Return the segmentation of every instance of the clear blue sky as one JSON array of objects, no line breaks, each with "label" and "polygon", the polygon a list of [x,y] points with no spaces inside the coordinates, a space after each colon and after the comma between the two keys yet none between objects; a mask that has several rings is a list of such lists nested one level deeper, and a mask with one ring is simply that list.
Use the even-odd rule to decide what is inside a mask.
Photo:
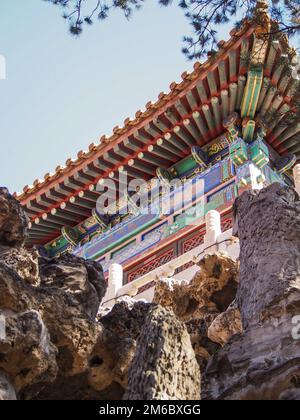
[{"label": "clear blue sky", "polygon": [[129,22],[117,11],[106,21],[95,24],[84,31],[80,38],[75,39],[69,35],[67,24],[61,17],[59,8],[40,0],[0,0],[0,54],[6,57],[7,65],[7,79],[0,82],[0,140],[1,144],[0,165],[0,185],[5,185],[12,191],[21,191],[24,185],[31,184],[35,178],[41,178],[47,172],[52,172],[58,164],[64,164],[68,157],[75,157],[79,150],[86,149],[91,142],[96,141],[104,134],[110,134],[114,126],[121,125],[126,117],[131,117],[150,100],[156,99],[159,92],[168,90],[170,82],[180,80],[181,72],[192,69],[192,63],[187,62],[181,51],[182,36],[189,33],[190,29],[182,11],[178,7],[160,8],[154,0],[148,0],[143,8]]},{"label": "clear blue sky", "polygon": [[79,150],[86,149],[92,141],[96,141],[104,134],[110,134],[114,126],[121,125],[126,117],[131,117],[150,100],[156,99],[159,92],[166,89],[173,80],[180,80],[180,74],[193,66],[181,53],[181,40],[183,35],[189,32],[189,27],[181,11],[177,7],[159,8],[153,0],[146,2],[144,9],[136,14],[129,22],[117,11],[107,21],[98,23],[86,29],[80,38],[75,39],[69,35],[67,24],[61,17],[59,8],[40,0],[0,0],[0,54],[7,58],[7,81],[0,80],[0,140],[1,144],[0,167],[0,185],[7,185],[11,191],[19,191],[27,184],[49,172],[53,171],[58,164],[64,164],[68,157],[75,157]]}]

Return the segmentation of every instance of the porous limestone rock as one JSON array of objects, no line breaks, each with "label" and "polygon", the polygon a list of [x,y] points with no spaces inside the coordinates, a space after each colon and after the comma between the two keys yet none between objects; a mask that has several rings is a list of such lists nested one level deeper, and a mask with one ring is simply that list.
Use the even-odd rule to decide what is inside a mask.
[{"label": "porous limestone rock", "polygon": [[4,333],[0,338],[0,370],[4,371],[14,385],[14,389],[18,393],[30,385],[31,386],[38,384],[42,386],[45,381],[50,381],[55,379],[57,372],[56,356],[57,350],[50,340],[49,334],[39,313],[32,310],[16,314],[6,311],[7,312],[0,311],[0,315],[4,324]]},{"label": "porous limestone rock", "polygon": [[40,286],[39,265],[39,260],[38,262],[39,255],[36,249],[29,250],[24,247],[15,248],[9,247],[0,246],[0,260],[13,270],[25,281],[35,286]]},{"label": "porous limestone rock", "polygon": [[21,207],[18,201],[11,195],[9,193],[7,189],[3,187],[0,187],[0,245],[9,246],[19,246],[24,243],[28,225],[29,220],[24,212]]},{"label": "porous limestone rock", "polygon": [[[208,330],[214,319],[227,309],[235,298],[238,282],[238,263],[224,254],[219,253],[217,254],[208,254],[203,257],[199,263],[199,270],[190,282],[170,278],[166,279],[162,279],[157,282],[154,295],[154,302],[165,307],[171,308],[179,319],[185,322],[187,327],[198,362],[202,370],[205,367],[210,356],[216,352],[220,347],[220,341],[218,336],[215,342],[212,338],[208,336]],[[227,338],[229,339],[231,330],[227,327]],[[231,334],[235,333],[234,327]]]},{"label": "porous limestone rock", "polygon": [[[18,399],[121,399],[128,385],[128,372],[135,354],[137,340],[153,305],[145,302],[138,302],[130,298],[123,298],[104,316],[97,315],[100,303],[104,297],[107,287],[101,266],[97,263],[66,255],[51,259],[23,247],[26,229],[21,229],[26,218],[21,207],[5,192],[2,199],[7,220],[14,220],[15,226],[19,226],[18,237],[9,224],[1,224],[6,227],[5,243],[0,243],[0,306],[2,325],[0,346],[1,398],[10,399],[16,394]],[[196,362],[188,334],[179,321],[172,315],[163,322],[159,339],[164,339],[164,334],[167,343],[174,344],[174,352],[168,356],[169,361],[174,356],[182,357],[183,367],[187,366],[187,376],[180,376],[182,383],[181,393],[186,392],[188,396],[192,395],[192,380],[190,376],[190,365],[195,366]],[[201,383],[197,365],[195,369],[196,385]],[[168,325],[168,319],[171,323],[170,328],[175,334],[171,341]],[[168,375],[166,371],[164,379],[168,380]],[[193,361],[186,361],[185,357]]]},{"label": "porous limestone rock", "polygon": [[137,341],[137,348],[135,354],[129,373],[128,387],[124,399],[131,400],[189,400],[200,399],[200,372],[191,343],[189,335],[184,324],[176,318],[172,310],[157,306],[150,309]]},{"label": "porous limestone rock", "polygon": [[240,242],[240,280],[237,295],[237,303],[241,313],[244,332],[231,338],[229,342],[211,358],[203,375],[203,398],[208,399],[299,399],[300,369],[300,340],[296,324],[300,313],[300,200],[294,190],[280,184],[273,184],[260,191],[246,191],[235,202],[236,229]]},{"label": "porous limestone rock", "polygon": [[[105,294],[107,285],[103,275],[102,267],[97,263],[66,255],[52,259],[41,257],[34,261],[35,269],[32,273],[28,268],[33,262],[32,253],[21,247],[17,249],[2,246],[0,257],[0,314],[5,324],[5,339],[0,336],[0,368],[20,399],[50,399],[54,397],[61,399],[74,398],[90,399],[121,398],[127,385],[128,370],[135,351],[136,340],[151,305],[143,302],[137,302],[131,299],[122,299],[100,322],[96,318],[100,303]],[[3,392],[3,398],[8,398],[8,394]]]},{"label": "porous limestone rock", "polygon": [[[97,325],[97,331],[92,335],[93,337],[90,342],[93,343],[86,355],[86,366],[81,372],[66,376],[61,368],[54,383],[47,385],[41,392],[37,398],[40,399],[50,399],[54,396],[58,399],[121,399],[127,386],[128,378],[128,371],[134,355],[136,346],[136,340],[141,330],[150,307],[153,306],[149,303],[141,302],[128,297],[124,297],[119,300],[109,312],[104,316],[99,318]],[[68,356],[66,353],[66,363],[68,360]],[[58,387],[62,392],[57,392]]]},{"label": "porous limestone rock", "polygon": [[[284,317],[280,315],[261,324],[254,325],[241,335],[236,335],[220,350],[212,356],[203,375],[202,387],[203,393],[203,399],[256,400],[276,400],[283,399],[285,392],[293,393],[299,389],[300,367],[300,340],[295,340],[292,335],[293,326],[289,314]],[[294,309],[300,311],[299,303]]]},{"label": "porous limestone rock", "polygon": [[215,311],[224,312],[229,306],[235,298],[238,285],[238,263],[226,255],[219,253],[205,255],[199,262],[200,269],[196,274],[191,283],[192,295],[200,302],[195,315],[200,315]]},{"label": "porous limestone rock", "polygon": [[207,335],[210,340],[223,346],[236,334],[241,334],[243,331],[240,312],[235,301],[229,306],[225,312],[223,312],[216,317],[208,327]]},{"label": "porous limestone rock", "polygon": [[100,323],[109,330],[120,336],[125,337],[129,337],[136,339],[138,336],[145,319],[152,304],[141,300],[136,300],[128,296],[123,297],[118,299],[117,303],[113,307],[110,311],[99,319]]},{"label": "porous limestone rock", "polygon": [[21,399],[35,398],[49,384],[62,377],[88,375],[89,357],[103,329],[96,319],[98,309],[107,287],[102,268],[100,264],[67,255],[53,259],[38,256],[37,251],[24,249],[23,244],[26,238],[27,218],[21,206],[5,189],[0,189],[0,349],[0,370]]},{"label": "porous limestone rock", "polygon": [[215,313],[219,313],[225,311],[235,298],[238,283],[237,280],[238,266],[236,262],[224,254],[219,253],[217,254],[209,254],[203,257],[199,264],[200,269],[195,275],[191,282],[184,282],[173,279],[162,279],[157,282],[153,302],[163,306],[172,308],[174,312],[181,320],[186,321],[202,318],[208,314]]},{"label": "porous limestone rock", "polygon": [[292,389],[288,389],[282,392],[279,397],[280,400],[296,400],[300,401],[300,388],[290,388]]},{"label": "porous limestone rock", "polygon": [[[245,192],[235,204],[236,226],[241,246],[239,284],[237,279],[238,265],[223,254],[208,255],[199,263],[200,269],[191,283],[179,283],[173,279],[159,281],[155,294],[155,302],[161,305],[138,302],[130,298],[122,298],[109,312],[97,310],[106,290],[106,284],[100,264],[67,255],[50,260],[24,248],[27,220],[23,210],[4,188],[0,189],[0,399],[122,399],[125,393],[125,399],[176,399],[187,400],[200,398],[200,380],[202,376],[202,399],[299,399],[300,363],[299,317],[300,311],[300,204],[294,190],[275,184],[259,192]],[[237,308],[232,302],[236,298]]]},{"label": "porous limestone rock", "polygon": [[244,327],[263,321],[269,317],[272,306],[281,301],[284,303],[288,297],[298,299],[300,286],[300,202],[297,193],[292,189],[277,183],[275,183],[260,191],[248,191],[236,200],[235,207],[237,218],[236,222],[240,244],[240,284],[237,296],[238,305],[241,312]]},{"label": "porous limestone rock", "polygon": [[213,354],[218,350],[219,350],[220,346],[217,342],[213,342],[208,336],[208,330],[213,321],[218,315],[217,313],[212,313],[206,315],[202,318],[195,319],[185,322],[186,328],[190,335],[192,345],[201,371],[205,368],[210,357]]},{"label": "porous limestone rock", "polygon": [[125,391],[127,385],[129,368],[136,350],[136,341],[144,324],[145,319],[152,304],[141,301],[137,301],[129,297],[122,297],[114,306],[109,313],[100,318],[99,322],[104,327],[103,332],[99,337],[97,342],[89,358],[89,382],[95,390],[102,391],[114,382],[120,384]]},{"label": "porous limestone rock", "polygon": [[[39,312],[50,334],[52,343],[58,348],[57,362],[61,371],[65,374],[78,374],[85,370],[87,366],[87,358],[97,339],[97,333],[100,327],[91,316],[91,309],[88,308],[88,302],[83,302],[82,298],[82,294],[86,293],[86,289],[90,291],[92,297],[96,300],[96,294],[98,297],[98,306],[105,293],[106,283],[103,276],[102,271],[98,272],[98,281],[103,284],[98,296],[93,286],[94,276],[93,270],[91,285],[87,284],[83,290],[65,290],[59,287],[59,283],[52,284],[51,281],[47,282],[43,276],[40,287],[34,287],[26,282],[12,269],[5,264],[0,262],[0,308],[18,313],[30,310],[35,310]],[[78,260],[79,271],[78,272],[78,277],[83,282],[90,283],[89,272],[82,269],[83,260]],[[63,265],[64,258],[62,256],[61,265]],[[43,272],[44,266],[39,269]]]},{"label": "porous limestone rock", "polygon": [[7,400],[11,401],[17,399],[15,391],[12,385],[9,380],[8,381],[7,375],[0,371],[0,401]]},{"label": "porous limestone rock", "polygon": [[68,254],[55,258],[50,259],[41,257],[39,262],[41,281],[41,287],[49,289],[58,289],[63,292],[67,293],[70,297],[74,298],[82,311],[91,319],[95,319],[98,312],[99,306],[102,299],[105,294],[107,286],[104,279],[102,266],[98,263],[94,261],[85,260]]},{"label": "porous limestone rock", "polygon": [[122,400],[124,392],[124,388],[120,385],[114,382],[103,391],[96,390],[90,385],[87,372],[84,373],[67,377],[58,375],[56,380],[52,383],[48,383],[46,387],[39,389],[39,393],[34,400],[54,400],[63,401],[68,400],[72,401],[83,400],[91,400],[96,401],[109,400]]}]

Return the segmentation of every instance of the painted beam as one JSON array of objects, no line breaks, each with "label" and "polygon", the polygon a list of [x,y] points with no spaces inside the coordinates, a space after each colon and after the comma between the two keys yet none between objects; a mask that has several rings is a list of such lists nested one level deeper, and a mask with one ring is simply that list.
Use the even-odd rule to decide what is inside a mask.
[{"label": "painted beam", "polygon": [[198,125],[194,125],[193,121],[189,118],[188,118],[183,121],[184,126],[193,138],[196,143],[199,143],[199,138],[201,135],[197,126]]},{"label": "painted beam", "polygon": [[176,101],[175,106],[176,109],[182,118],[186,117],[189,113],[189,109],[188,111],[184,105],[181,100],[177,100],[179,101]]},{"label": "painted beam", "polygon": [[229,94],[228,90],[224,90],[224,88],[221,92],[221,101],[222,119],[228,118],[227,117],[229,114]]},{"label": "painted beam", "polygon": [[244,118],[248,117],[254,119],[257,108],[259,97],[263,82],[263,72],[262,68],[257,68],[256,67],[248,71],[247,81],[241,105],[241,117]]},{"label": "painted beam", "polygon": [[195,145],[195,141],[192,137],[183,127],[179,126],[175,126],[173,130],[174,134],[179,138],[189,147]]},{"label": "painted beam", "polygon": [[208,102],[208,98],[206,90],[204,84],[202,80],[201,80],[197,83],[196,87],[199,97],[202,103],[203,104]]},{"label": "painted beam", "polygon": [[191,109],[192,110],[193,110],[198,107],[198,105],[196,100],[194,96],[192,91],[188,91],[190,92],[187,92],[186,97],[187,100]]},{"label": "painted beam", "polygon": [[229,88],[230,95],[229,104],[229,113],[231,113],[237,110],[237,103],[238,91],[238,87],[237,83],[230,83]]},{"label": "painted beam", "polygon": [[219,98],[217,97],[213,97],[211,100],[212,107],[213,111],[213,116],[217,127],[221,125],[221,108],[219,102]]},{"label": "painted beam", "polygon": [[206,123],[205,123],[203,118],[199,111],[194,111],[193,114],[193,118],[204,140],[205,140],[204,142],[205,144],[208,137],[208,129]]},{"label": "painted beam", "polygon": [[215,127],[214,120],[211,112],[210,107],[209,105],[203,105],[202,110],[204,114],[206,122],[208,126],[211,133],[214,133]]},{"label": "painted beam", "polygon": [[219,67],[218,65],[218,70],[220,82],[220,86],[222,90],[223,89],[227,88],[228,85],[227,74],[226,68],[225,61],[221,61]]},{"label": "painted beam", "polygon": [[236,81],[237,75],[237,55],[236,50],[232,49],[234,50],[229,51],[229,56],[228,54],[229,60],[229,70],[230,82],[235,81]]},{"label": "painted beam", "polygon": [[182,154],[182,152],[186,154],[186,144],[182,144],[182,141],[178,139],[174,133],[173,132],[169,132],[164,135],[164,139],[169,143],[176,146],[176,147],[179,151],[180,154]]},{"label": "painted beam", "polygon": [[242,108],[241,107],[241,105],[243,97],[246,84],[246,80],[247,80],[245,76],[244,75],[240,75],[238,78],[238,91],[236,107],[238,109]]},{"label": "painted beam", "polygon": [[210,96],[216,96],[218,92],[218,90],[215,77],[214,72],[209,72],[207,75],[207,79],[210,91]]},{"label": "painted beam", "polygon": [[157,156],[152,155],[148,152],[140,152],[138,156],[138,158],[140,161],[145,163],[146,166],[148,162],[149,163],[157,167],[159,166],[162,167],[167,168],[169,165],[170,167],[170,162],[167,160],[161,158],[155,157]]},{"label": "painted beam", "polygon": [[279,50],[280,44],[278,40],[273,40],[272,42],[271,40],[269,51],[266,60],[265,67],[265,71],[267,75],[270,75],[274,64],[277,53]]},{"label": "painted beam", "polygon": [[[146,124],[144,128],[146,132],[147,132],[155,138],[162,139],[163,139],[163,137],[164,133],[163,133],[153,125],[149,124]],[[182,152],[181,150],[174,145],[166,141],[164,144],[161,144],[161,147],[166,150],[170,152],[175,156],[178,158],[178,154],[180,156]]]},{"label": "painted beam", "polygon": [[30,201],[27,205],[26,207],[30,210],[31,210],[36,213],[41,213],[47,211],[47,206],[42,205],[38,203],[35,201]]},{"label": "painted beam", "polygon": [[90,210],[77,205],[74,205],[68,202],[67,203],[63,202],[60,207],[61,209],[70,213],[74,213],[76,215],[80,215],[84,217],[89,217],[90,215]]},{"label": "painted beam", "polygon": [[178,116],[178,113],[174,107],[170,107],[163,114],[165,118],[166,118],[170,125],[170,127],[179,123],[180,123],[182,117]]},{"label": "painted beam", "polygon": [[[74,215],[71,215],[65,212],[62,212],[62,210],[59,211],[55,209],[53,209],[52,213],[55,214],[55,218],[59,221],[67,221],[74,222],[74,223],[79,221],[79,217]],[[37,197],[37,201],[41,199],[41,197],[45,197],[44,198],[47,204],[48,209],[50,205],[52,207],[56,206],[57,202],[57,201],[51,199],[43,195],[43,196]]]},{"label": "painted beam", "polygon": [[158,157],[164,156],[169,162],[173,162],[174,163],[178,160],[174,154],[169,152],[169,151],[161,147],[161,145],[156,144],[154,145],[149,145],[147,148],[148,152],[149,152],[153,155],[157,156]]},{"label": "painted beam", "polygon": [[264,115],[267,111],[277,92],[277,90],[274,86],[270,86],[268,90],[265,98],[260,109],[261,116],[262,115]]}]

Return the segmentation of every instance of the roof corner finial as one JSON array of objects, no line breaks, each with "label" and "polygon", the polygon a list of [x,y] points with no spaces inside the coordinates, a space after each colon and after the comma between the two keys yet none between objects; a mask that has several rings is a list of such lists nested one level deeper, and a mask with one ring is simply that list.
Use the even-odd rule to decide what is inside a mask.
[{"label": "roof corner finial", "polygon": [[260,9],[268,10],[269,8],[269,4],[268,0],[257,0],[255,9],[258,10],[256,9],[262,10]]},{"label": "roof corner finial", "polygon": [[254,18],[257,25],[257,28],[255,32],[258,37],[265,36],[265,35],[270,33],[271,25],[271,19],[269,13],[269,2],[266,0],[257,0],[253,15]]}]

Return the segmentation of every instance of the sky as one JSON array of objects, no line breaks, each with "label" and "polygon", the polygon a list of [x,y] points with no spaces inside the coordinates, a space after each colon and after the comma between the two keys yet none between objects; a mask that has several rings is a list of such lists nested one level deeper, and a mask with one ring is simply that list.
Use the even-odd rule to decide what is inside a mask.
[{"label": "sky", "polygon": [[[11,192],[22,190],[25,185],[31,185],[36,178],[43,178],[45,173],[52,172],[59,164],[63,166],[68,157],[75,158],[79,150],[86,150],[91,142],[98,142],[103,134],[110,135],[116,125],[122,126],[125,118],[134,117],[136,110],[143,109],[148,100],[155,100],[161,91],[168,91],[171,82],[180,80],[180,75],[186,70],[191,70],[193,63],[187,61],[181,51],[183,35],[190,34],[190,28],[182,10],[175,5],[167,8],[160,8],[154,0],[146,1],[144,7],[128,22],[120,12],[114,12],[107,21],[97,22],[91,27],[87,27],[78,39],[69,34],[67,23],[61,18],[60,9],[42,0],[0,0],[0,55],[6,58],[6,80],[0,80],[0,184],[8,187]],[[221,39],[227,37],[228,27],[220,35]]]},{"label": "sky", "polygon": [[72,37],[69,33],[67,24],[61,17],[59,8],[40,0],[0,0],[0,54],[6,59],[6,80],[0,80],[0,185],[5,185],[13,192],[22,190],[24,186],[32,184],[35,178],[43,178],[45,173],[54,171],[57,165],[64,164],[68,157],[76,157],[78,150],[86,150],[91,142],[98,142],[103,133],[109,135],[117,124],[122,126],[125,118],[134,116],[137,110],[143,108],[149,100],[155,100],[161,91],[167,91],[170,83],[179,80],[182,71],[192,69],[192,64],[181,54],[181,41],[184,34],[189,33],[189,25],[178,7],[161,8],[152,0],[128,22],[120,12],[116,12],[107,20],[87,28],[79,38]]}]

